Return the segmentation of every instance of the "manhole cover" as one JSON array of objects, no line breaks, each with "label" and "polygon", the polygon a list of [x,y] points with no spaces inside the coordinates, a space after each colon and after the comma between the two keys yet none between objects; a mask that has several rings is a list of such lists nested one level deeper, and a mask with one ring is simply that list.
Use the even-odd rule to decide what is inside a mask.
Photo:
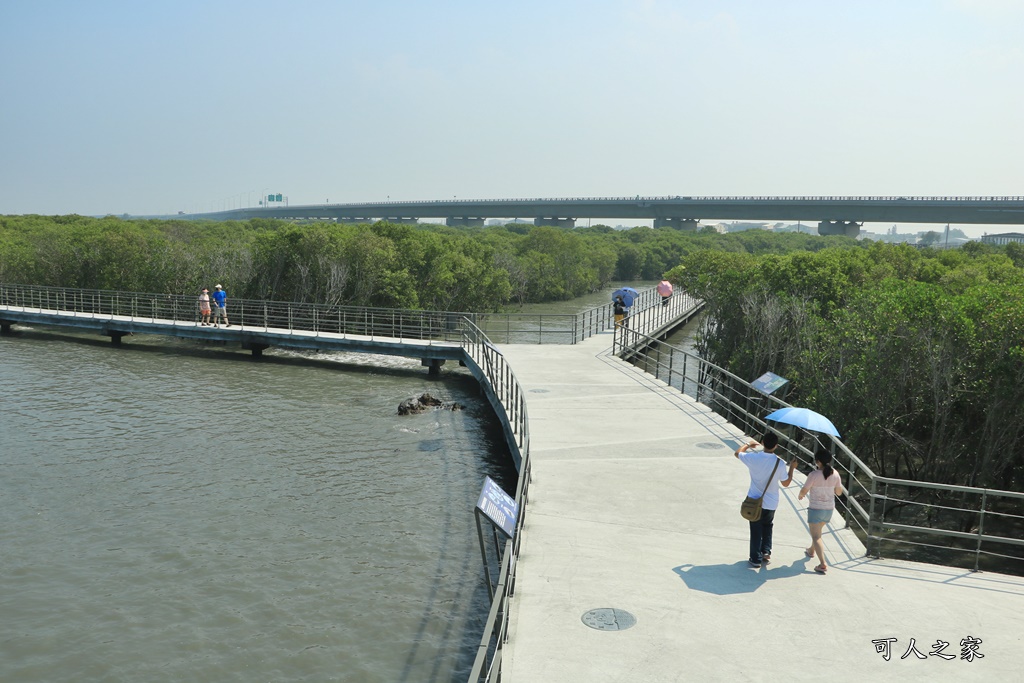
[{"label": "manhole cover", "polygon": [[547,393],[550,391],[546,389],[542,389],[538,388],[539,389],[532,389],[528,391],[531,393]]},{"label": "manhole cover", "polygon": [[616,631],[628,629],[636,624],[636,618],[630,613],[621,609],[609,608],[601,608],[588,611],[582,615],[582,622],[588,626],[597,630]]},{"label": "manhole cover", "polygon": [[704,449],[719,449],[727,447],[723,444],[715,442],[702,442],[695,445],[699,448]]}]

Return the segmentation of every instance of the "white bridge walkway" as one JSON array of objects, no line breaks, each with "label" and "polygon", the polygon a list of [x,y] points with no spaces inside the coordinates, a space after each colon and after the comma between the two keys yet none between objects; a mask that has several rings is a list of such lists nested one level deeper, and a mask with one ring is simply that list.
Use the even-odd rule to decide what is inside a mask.
[{"label": "white bridge walkway", "polygon": [[[863,546],[836,516],[826,531],[828,575],[815,574],[803,550],[809,544],[804,501],[797,501],[801,475],[785,493],[776,517],[772,563],[759,571],[747,567],[748,529],[738,510],[748,484],[747,469],[732,456],[745,437],[709,409],[611,355],[612,333],[605,332],[574,346],[500,345],[528,398],[533,474],[500,679],[506,683],[590,681],[937,681],[1024,681],[1024,578],[901,561],[865,559]],[[583,622],[584,613],[603,608],[623,610],[635,617],[636,625],[624,630],[596,630]]]}]

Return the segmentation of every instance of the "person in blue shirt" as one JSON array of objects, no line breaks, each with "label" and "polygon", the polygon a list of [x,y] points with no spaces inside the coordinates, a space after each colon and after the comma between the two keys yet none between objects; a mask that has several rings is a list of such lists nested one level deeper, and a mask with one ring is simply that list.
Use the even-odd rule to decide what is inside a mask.
[{"label": "person in blue shirt", "polygon": [[222,319],[226,327],[230,325],[226,311],[226,303],[227,295],[221,285],[217,283],[213,296],[215,308],[214,313],[214,322],[217,323]]}]

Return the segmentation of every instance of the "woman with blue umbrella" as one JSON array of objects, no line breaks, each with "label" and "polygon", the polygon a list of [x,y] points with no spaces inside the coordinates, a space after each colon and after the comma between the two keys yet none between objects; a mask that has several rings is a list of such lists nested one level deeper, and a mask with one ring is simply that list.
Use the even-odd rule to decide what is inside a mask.
[{"label": "woman with blue umbrella", "polygon": [[827,572],[822,535],[823,529],[830,520],[835,507],[835,497],[841,495],[844,491],[839,474],[832,468],[832,454],[820,444],[815,456],[816,469],[807,478],[804,485],[798,495],[799,500],[809,496],[808,509],[808,525],[812,543],[805,551],[807,557],[817,556],[819,565],[813,568],[815,572],[822,574]]},{"label": "woman with blue umbrella", "polygon": [[615,324],[618,326],[626,324],[625,320],[628,314],[628,310],[625,304],[622,296],[617,296],[613,302],[613,311]]},{"label": "woman with blue umbrella", "polygon": [[627,287],[621,287],[612,293],[613,308],[616,324],[627,325],[631,307],[638,296],[638,292],[634,288],[626,286]]},{"label": "woman with blue umbrella", "polygon": [[[830,520],[835,507],[835,497],[843,494],[843,488],[839,474],[832,468],[832,454],[819,443],[815,456],[815,469],[807,478],[797,498],[809,497],[808,518],[808,526],[811,539],[811,546],[804,550],[807,557],[817,556],[819,563],[813,570],[820,574],[827,572],[822,535],[824,527]],[[786,407],[773,412],[764,419],[796,426],[808,430],[840,437],[838,431],[830,420],[821,414],[806,408]]]}]

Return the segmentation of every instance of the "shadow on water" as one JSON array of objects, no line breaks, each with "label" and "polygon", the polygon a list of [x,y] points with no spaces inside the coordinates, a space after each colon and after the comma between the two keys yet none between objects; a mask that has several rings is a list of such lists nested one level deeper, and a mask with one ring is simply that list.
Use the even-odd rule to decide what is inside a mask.
[{"label": "shadow on water", "polygon": [[[490,605],[482,567],[476,563],[476,549],[466,552],[465,547],[455,535],[458,526],[455,522],[455,515],[473,514],[472,507],[475,501],[466,501],[453,491],[447,491],[442,534],[438,550],[435,572],[436,579],[432,584],[414,640],[415,644],[406,656],[399,681],[465,681],[472,667],[478,643]],[[453,600],[462,607],[459,617],[446,620],[440,633],[441,641],[456,646],[456,659],[451,675],[445,679],[442,669],[443,657],[435,657],[428,676],[424,678],[423,671],[417,666],[420,656],[418,643],[423,643],[437,620],[435,606],[439,600],[445,571],[457,566],[457,574],[464,576],[477,576],[479,580],[463,584]],[[488,417],[482,419],[483,437],[487,447],[482,449],[484,472],[513,496],[518,476],[504,442],[498,418],[489,412]],[[419,451],[439,454],[444,472],[452,465],[444,452],[444,441],[439,439],[426,439],[419,443]],[[453,481],[452,477],[443,476],[442,481]],[[459,623],[463,627],[456,633]]]},{"label": "shadow on water", "polygon": [[424,367],[410,363],[405,367],[352,362],[333,357],[329,359],[315,357],[319,352],[291,350],[281,353],[267,353],[258,357],[245,350],[226,342],[186,340],[170,340],[166,337],[150,335],[129,335],[124,337],[122,345],[114,346],[108,338],[57,329],[44,331],[21,328],[6,334],[8,338],[20,338],[30,340],[58,340],[98,348],[106,347],[117,353],[130,352],[192,356],[236,362],[256,363],[298,367],[315,367],[334,371],[403,377],[414,376],[429,380],[466,380],[475,383],[468,370],[463,370],[454,361],[442,367],[442,374],[430,376]]}]

